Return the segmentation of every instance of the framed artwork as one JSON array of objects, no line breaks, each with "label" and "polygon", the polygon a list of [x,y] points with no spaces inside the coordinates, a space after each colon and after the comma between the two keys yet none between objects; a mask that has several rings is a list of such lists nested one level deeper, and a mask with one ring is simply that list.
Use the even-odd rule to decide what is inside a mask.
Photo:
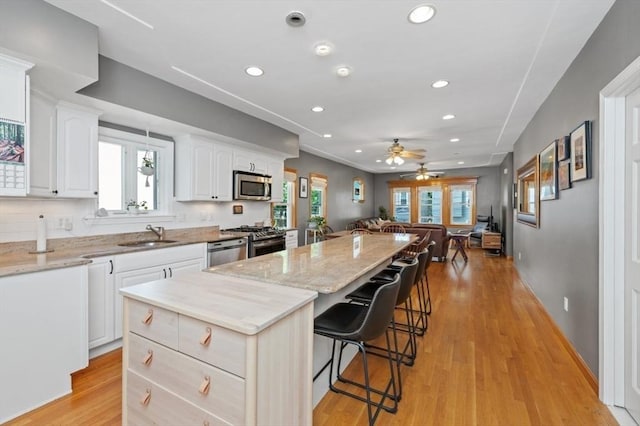
[{"label": "framed artwork", "polygon": [[352,190],[352,201],[355,203],[364,203],[365,200],[364,195],[364,183],[363,179],[357,177],[353,179]]},{"label": "framed artwork", "polygon": [[574,182],[591,178],[591,121],[585,121],[573,131],[570,133],[570,151],[571,165],[570,170],[571,182]]},{"label": "framed artwork", "polygon": [[306,177],[299,177],[299,198],[308,198],[308,178]]},{"label": "framed artwork", "polygon": [[558,169],[558,174],[559,190],[565,190],[571,188],[570,169],[570,160],[568,159],[559,162]]},{"label": "framed artwork", "polygon": [[556,162],[557,152],[556,150],[557,146],[556,141],[554,141],[540,153],[539,158],[540,166],[539,164],[540,182],[540,200],[553,200],[557,198],[557,183]]},{"label": "framed artwork", "polygon": [[570,140],[569,136],[564,136],[556,140],[557,146],[557,160],[560,161],[565,160],[569,158],[570,150]]}]

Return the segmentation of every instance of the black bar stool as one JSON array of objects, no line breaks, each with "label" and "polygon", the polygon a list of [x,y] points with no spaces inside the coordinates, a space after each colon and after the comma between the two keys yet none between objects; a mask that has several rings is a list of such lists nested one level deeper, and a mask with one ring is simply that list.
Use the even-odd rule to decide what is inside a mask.
[{"label": "black bar stool", "polygon": [[[396,274],[393,281],[378,287],[374,293],[369,305],[364,305],[349,303],[339,303],[332,306],[314,319],[314,333],[333,339],[332,353],[329,376],[329,386],[332,391],[346,395],[366,403],[368,412],[369,426],[373,425],[381,409],[394,413],[397,409],[398,399],[394,369],[394,359],[391,349],[388,328],[392,320],[400,286],[400,275]],[[334,361],[336,354],[336,341],[341,341],[336,375],[338,379],[343,348],[348,344],[356,345],[362,356],[364,375],[364,384],[348,381],[366,390],[366,398],[346,391],[335,386],[332,382]],[[377,338],[385,333],[389,366],[390,378],[384,390],[375,389],[370,386],[369,374],[367,360],[367,352],[364,342]],[[370,396],[372,392],[381,395],[380,402],[374,402]],[[389,407],[384,404],[387,397],[393,401],[393,405]],[[374,413],[372,407],[376,407]]]}]

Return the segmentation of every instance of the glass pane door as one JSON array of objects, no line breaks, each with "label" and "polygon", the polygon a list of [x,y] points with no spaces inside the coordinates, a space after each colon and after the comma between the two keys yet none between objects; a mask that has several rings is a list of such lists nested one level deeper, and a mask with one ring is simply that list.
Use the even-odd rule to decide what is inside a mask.
[{"label": "glass pane door", "polygon": [[442,190],[440,187],[431,186],[427,187],[418,187],[418,200],[419,204],[418,223],[429,223],[442,224]]}]

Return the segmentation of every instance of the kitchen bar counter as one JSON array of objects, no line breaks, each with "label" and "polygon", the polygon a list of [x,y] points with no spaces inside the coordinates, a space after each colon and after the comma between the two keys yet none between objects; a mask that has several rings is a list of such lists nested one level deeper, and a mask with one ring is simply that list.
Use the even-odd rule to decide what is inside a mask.
[{"label": "kitchen bar counter", "polygon": [[386,266],[392,256],[410,244],[416,236],[409,234],[377,233],[379,234],[348,236],[325,241],[210,268],[206,271],[213,273],[251,279],[264,282],[292,287],[313,290],[319,293],[330,294],[335,293],[380,267]]},{"label": "kitchen bar counter", "polygon": [[124,247],[117,244],[135,241],[157,239],[150,231],[132,233],[100,235],[84,237],[49,239],[47,247],[55,251],[43,254],[33,254],[28,252],[35,250],[35,241],[0,243],[0,277],[76,266],[91,263],[91,258],[96,257],[107,256],[193,244],[220,241],[236,238],[242,235],[220,231],[218,226],[195,228],[169,229],[165,230],[165,240],[173,240],[177,242],[164,244],[154,247]]}]

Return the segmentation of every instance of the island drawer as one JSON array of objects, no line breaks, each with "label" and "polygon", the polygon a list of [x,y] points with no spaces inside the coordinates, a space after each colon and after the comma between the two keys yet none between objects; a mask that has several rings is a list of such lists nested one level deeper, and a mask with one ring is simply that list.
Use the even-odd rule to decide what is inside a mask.
[{"label": "island drawer", "polygon": [[173,392],[197,406],[215,414],[222,419],[233,424],[244,424],[245,388],[244,380],[236,376],[150,341],[134,334],[129,334],[129,356],[128,363],[129,369]]},{"label": "island drawer", "polygon": [[229,426],[230,424],[206,411],[202,410],[169,391],[129,370],[127,370],[127,425],[154,425],[163,424],[180,425],[184,424],[194,425]]},{"label": "island drawer", "polygon": [[172,348],[177,349],[178,345],[178,314],[158,307],[131,299],[127,299],[128,301],[127,306],[130,331]]},{"label": "island drawer", "polygon": [[190,317],[180,316],[179,327],[179,342],[178,347],[181,352],[241,377],[245,377],[246,343],[246,337],[239,333],[204,322]]}]

